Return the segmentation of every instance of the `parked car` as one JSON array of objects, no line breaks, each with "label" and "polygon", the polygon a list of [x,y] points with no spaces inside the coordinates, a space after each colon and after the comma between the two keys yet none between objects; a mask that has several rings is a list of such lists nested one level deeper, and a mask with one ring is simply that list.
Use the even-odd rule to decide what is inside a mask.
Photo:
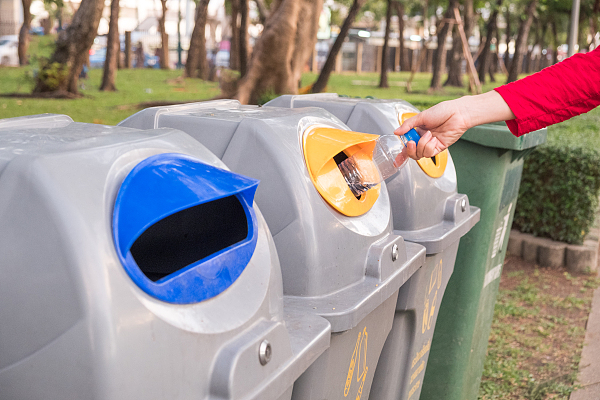
[{"label": "parked car", "polygon": [[106,60],[106,48],[99,48],[97,49],[91,49],[89,58],[90,64],[90,68],[103,68],[105,60]]},{"label": "parked car", "polygon": [[219,50],[216,55],[215,58],[215,66],[218,67],[222,67],[227,68],[229,67],[230,59],[230,54],[229,50]]},{"label": "parked car", "polygon": [[5,66],[19,66],[18,49],[18,35],[7,35],[5,36],[0,36],[0,65]]}]

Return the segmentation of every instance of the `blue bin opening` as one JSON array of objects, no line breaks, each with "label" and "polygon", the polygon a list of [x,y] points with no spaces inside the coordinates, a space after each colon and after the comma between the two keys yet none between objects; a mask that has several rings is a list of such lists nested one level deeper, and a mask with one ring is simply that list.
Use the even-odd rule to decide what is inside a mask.
[{"label": "blue bin opening", "polygon": [[152,225],[142,233],[132,245],[131,250],[133,258],[142,272],[152,281],[158,281],[192,264],[235,244],[244,240],[248,235],[248,225],[244,209],[242,205],[236,196],[230,196],[211,202],[202,204],[180,211],[165,218]]},{"label": "blue bin opening", "polygon": [[203,163],[190,157],[178,154],[162,154],[145,159],[133,169],[124,180],[116,199],[113,217],[113,234],[118,255],[127,273],[138,286],[147,293],[163,301],[180,304],[189,304],[212,298],[227,289],[241,274],[253,255],[257,239],[257,221],[252,205],[258,181],[221,169]]}]

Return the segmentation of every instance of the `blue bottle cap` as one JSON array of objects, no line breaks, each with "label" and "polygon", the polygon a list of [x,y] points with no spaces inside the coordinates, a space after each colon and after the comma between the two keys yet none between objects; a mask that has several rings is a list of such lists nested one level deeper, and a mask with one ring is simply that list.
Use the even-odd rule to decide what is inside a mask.
[{"label": "blue bottle cap", "polygon": [[408,141],[412,141],[416,143],[414,144],[418,144],[419,139],[420,141],[420,136],[414,128],[405,133],[404,136],[407,140]]}]

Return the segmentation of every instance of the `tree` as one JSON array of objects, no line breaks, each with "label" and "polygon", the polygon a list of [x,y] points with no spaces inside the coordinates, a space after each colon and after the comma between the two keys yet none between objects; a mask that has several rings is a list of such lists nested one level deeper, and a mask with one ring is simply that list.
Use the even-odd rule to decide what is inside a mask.
[{"label": "tree", "polygon": [[312,53],[315,44],[319,18],[323,4],[323,0],[283,0],[277,3],[272,4],[271,14],[260,38],[256,43],[246,76],[241,80],[236,97],[243,103],[257,103],[262,96],[269,93],[275,94],[296,93],[302,70]]},{"label": "tree", "polygon": [[312,93],[319,93],[324,90],[335,65],[335,61],[345,39],[351,26],[354,22],[357,15],[362,6],[365,4],[366,0],[354,0],[352,5],[336,39],[332,47],[329,52],[328,56],[316,82],[312,85]]},{"label": "tree", "polygon": [[161,16],[158,20],[159,24],[159,30],[161,37],[161,44],[160,67],[162,69],[169,69],[169,54],[168,37],[165,26],[167,9],[167,0],[160,0],[162,12]]},{"label": "tree", "polygon": [[[444,86],[448,86],[463,87],[462,71],[463,51],[463,45],[460,34],[458,25],[454,27],[453,40],[453,45],[450,54],[450,62],[447,80],[444,84]],[[468,40],[471,33],[474,20],[473,0],[464,0],[464,12],[463,17],[465,34]]]},{"label": "tree", "polygon": [[509,3],[506,8],[506,12],[505,19],[506,23],[505,34],[506,50],[504,54],[504,63],[507,69],[510,68],[511,59],[509,52],[509,45],[512,39],[511,20],[511,11],[510,13],[511,4]]},{"label": "tree", "polygon": [[256,4],[260,23],[264,26],[270,14],[264,0],[254,0],[255,4]]},{"label": "tree", "polygon": [[60,33],[56,43],[55,50],[49,61],[42,66],[38,75],[34,93],[64,91],[74,94],[78,94],[77,84],[79,75],[84,63],[87,59],[93,41],[96,36],[104,5],[104,0],[83,0],[76,12],[70,25]]},{"label": "tree", "polygon": [[497,19],[502,0],[498,0],[497,4],[489,18],[486,25],[486,31],[485,44],[479,57],[479,62],[478,73],[479,79],[482,84],[485,83],[486,77],[490,67],[490,49],[492,44],[492,40],[497,29]]},{"label": "tree", "polygon": [[[457,7],[457,0],[450,0],[448,7],[444,15],[444,19],[438,23],[437,36],[437,48],[433,57],[433,73],[430,85],[430,90],[439,91],[441,88],[441,77],[446,58],[446,54],[445,45],[448,34],[451,27],[446,21],[453,18],[454,14],[454,8]],[[438,27],[441,23],[442,27]]]},{"label": "tree", "polygon": [[248,0],[239,0],[240,26],[238,31],[239,37],[238,44],[239,42],[239,69],[241,77],[245,76],[247,72],[248,62],[248,43],[249,37],[248,32],[249,24],[249,20],[248,16],[249,12],[249,5]]},{"label": "tree", "polygon": [[521,20],[517,37],[515,44],[515,50],[513,59],[508,70],[508,76],[507,83],[516,81],[521,70],[521,66],[524,56],[527,51],[527,41],[529,32],[533,19],[538,0],[531,0],[527,6],[525,18]]},{"label": "tree", "polygon": [[230,52],[229,67],[230,69],[239,71],[240,68],[239,63],[239,39],[240,39],[238,22],[240,5],[240,0],[230,0],[231,10],[231,29]]},{"label": "tree", "polygon": [[112,0],[110,8],[111,10],[107,43],[107,49],[102,81],[100,88],[101,91],[115,91],[116,89],[115,82],[118,63],[118,58],[120,54],[120,44],[118,28],[119,10],[119,0]]},{"label": "tree", "polygon": [[399,51],[399,59],[400,69],[403,71],[409,68],[405,68],[405,64],[404,29],[404,4],[400,1],[393,2],[396,7],[396,11],[398,16],[399,26],[399,46],[397,50]]},{"label": "tree", "polygon": [[389,88],[388,78],[387,73],[389,49],[389,39],[391,27],[392,5],[392,0],[387,0],[386,23],[383,50],[382,49],[381,70],[379,88]]},{"label": "tree", "polygon": [[31,25],[32,15],[30,9],[32,0],[22,0],[23,12],[23,23],[20,30],[19,35],[18,49],[19,63],[22,66],[28,63],[27,57],[27,53],[29,42],[29,32]]},{"label": "tree", "polygon": [[209,68],[206,55],[206,40],[205,33],[209,0],[200,0],[196,7],[195,24],[191,35],[185,68],[185,76],[193,78],[198,77],[204,80],[208,79]]}]

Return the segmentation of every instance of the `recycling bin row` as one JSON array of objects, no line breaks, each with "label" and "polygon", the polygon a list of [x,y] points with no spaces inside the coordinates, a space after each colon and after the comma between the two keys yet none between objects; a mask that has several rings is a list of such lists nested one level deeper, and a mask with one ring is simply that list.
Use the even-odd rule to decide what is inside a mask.
[{"label": "recycling bin row", "polygon": [[[479,220],[479,212],[456,188],[456,174],[449,154],[425,167],[413,161],[395,176],[355,198],[336,165],[359,150],[372,149],[376,135],[391,132],[360,129],[327,108],[245,107],[234,101],[217,101],[143,110],[114,127],[73,122],[68,116],[46,115],[0,120],[0,272],[0,290],[5,300],[0,307],[0,386],[5,398],[58,399],[178,398],[235,399],[418,399],[442,294],[453,270],[459,239]],[[406,103],[372,105],[388,118],[415,111]]]}]

